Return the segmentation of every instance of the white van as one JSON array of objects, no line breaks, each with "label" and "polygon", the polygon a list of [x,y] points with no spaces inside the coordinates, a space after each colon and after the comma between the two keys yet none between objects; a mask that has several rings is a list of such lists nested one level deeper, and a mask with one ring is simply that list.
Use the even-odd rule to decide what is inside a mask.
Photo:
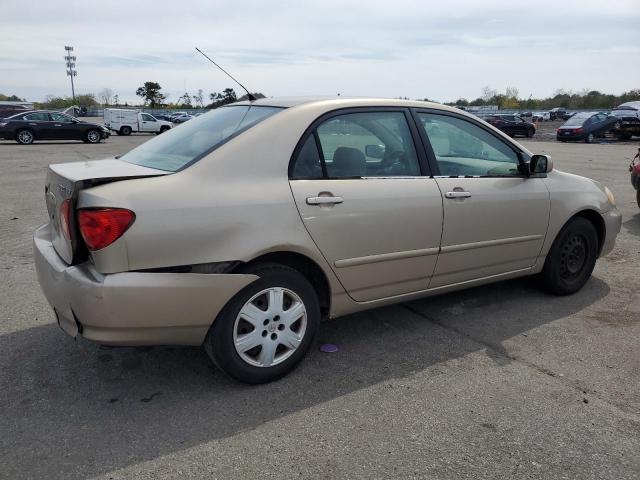
[{"label": "white van", "polygon": [[133,132],[146,132],[159,134],[173,127],[171,122],[156,119],[153,115],[129,109],[104,109],[104,124],[106,128],[115,132],[120,135],[129,135]]}]

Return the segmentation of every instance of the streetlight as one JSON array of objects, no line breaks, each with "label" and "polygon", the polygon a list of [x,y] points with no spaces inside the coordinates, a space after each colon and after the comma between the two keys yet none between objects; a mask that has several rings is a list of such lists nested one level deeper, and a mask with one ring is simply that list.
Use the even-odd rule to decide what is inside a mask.
[{"label": "streetlight", "polygon": [[70,54],[73,52],[74,48],[73,46],[65,46],[66,55],[65,56],[67,70],[66,71],[67,76],[69,76],[71,81],[72,94],[74,105],[75,103],[75,97],[74,82],[73,77],[77,75],[77,70],[75,70],[76,63],[76,56]]}]

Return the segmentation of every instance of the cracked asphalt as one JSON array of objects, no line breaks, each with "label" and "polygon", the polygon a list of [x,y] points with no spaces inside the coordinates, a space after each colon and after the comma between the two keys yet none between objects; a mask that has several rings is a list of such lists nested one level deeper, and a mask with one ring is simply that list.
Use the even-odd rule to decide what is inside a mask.
[{"label": "cracked asphalt", "polygon": [[[31,234],[46,218],[43,190],[46,165],[54,162],[101,158],[124,152],[150,137],[113,137],[101,145],[53,142],[24,146],[0,141],[0,330],[0,478],[13,479],[305,478],[572,479],[638,479],[640,475],[640,218],[626,167],[638,144],[565,144],[541,141],[527,143],[534,152],[552,154],[557,168],[597,179],[613,189],[624,218],[615,251],[599,261],[593,277],[579,294],[560,298],[543,294],[526,278],[366,312],[323,323],[315,347],[299,369],[278,382],[253,388],[232,382],[211,366],[204,352],[196,348],[107,349],[68,338],[57,328],[51,311],[39,289],[32,260]],[[320,353],[318,346],[327,342],[338,344],[338,353]]]}]

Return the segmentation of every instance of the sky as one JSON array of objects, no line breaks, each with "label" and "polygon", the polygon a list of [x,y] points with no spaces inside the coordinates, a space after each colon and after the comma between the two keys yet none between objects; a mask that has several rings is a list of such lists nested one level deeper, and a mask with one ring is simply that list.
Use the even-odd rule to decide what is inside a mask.
[{"label": "sky", "polygon": [[439,101],[478,98],[484,85],[502,92],[507,87],[517,87],[520,97],[547,97],[559,89],[578,91],[588,89],[617,94],[640,87],[640,0],[519,0],[438,0],[286,1],[148,0],[99,2],[38,0],[35,7],[25,13],[24,0],[2,0],[2,33],[0,37],[0,93],[18,95],[32,101],[42,101],[46,95],[71,95],[70,82],[65,73],[64,45],[72,45],[77,59],[76,93],[96,93],[108,87],[118,94],[121,102],[137,102],[136,89],[146,81],[158,81],[173,102],[186,91],[193,95],[199,88],[208,93],[236,86],[194,50],[197,45],[252,90],[270,96],[328,95],[427,98]]}]

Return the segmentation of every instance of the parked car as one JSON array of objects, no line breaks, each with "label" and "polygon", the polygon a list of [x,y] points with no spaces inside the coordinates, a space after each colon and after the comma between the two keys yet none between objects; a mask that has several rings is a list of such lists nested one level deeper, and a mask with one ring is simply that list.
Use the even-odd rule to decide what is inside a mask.
[{"label": "parked car", "polygon": [[550,119],[550,113],[548,112],[536,112],[538,113],[533,113],[532,117],[532,121],[535,122],[549,121]]},{"label": "parked car", "polygon": [[172,123],[167,121],[159,120],[152,115],[147,113],[143,113],[136,110],[126,109],[112,109],[108,108],[104,110],[104,125],[110,130],[115,132],[119,135],[129,135],[133,132],[143,132],[160,134],[172,128]]},{"label": "parked car", "polygon": [[175,118],[179,117],[180,116],[188,115],[188,113],[186,112],[174,112],[168,115],[170,116],[171,121]]},{"label": "parked car", "polygon": [[627,102],[615,108],[611,114],[619,119],[619,123],[615,127],[614,133],[617,138],[621,140],[627,140],[634,136],[640,136],[640,101],[634,101],[630,102]]},{"label": "parked car", "polygon": [[163,114],[157,114],[155,113],[151,115],[158,120],[167,121],[167,122],[171,122],[171,119],[169,115]]},{"label": "parked car", "polygon": [[554,120],[562,120],[566,114],[566,112],[565,108],[561,107],[556,107],[552,109],[551,109],[549,113],[549,120],[553,121]]},{"label": "parked car", "polygon": [[495,128],[458,109],[428,102],[378,99],[298,100],[271,98],[237,103],[216,109],[143,144],[118,158],[49,165],[45,193],[50,220],[34,233],[35,263],[40,284],[64,332],[107,345],[203,345],[215,363],[231,376],[243,382],[258,383],[280,378],[297,364],[312,345],[321,317],[332,317],[514,277],[537,274],[545,290],[563,296],[580,290],[589,278],[598,257],[611,252],[622,222],[611,191],[594,180],[554,170],[551,157],[532,153]]},{"label": "parked car", "polygon": [[511,114],[495,114],[484,117],[484,120],[495,127],[511,136],[521,135],[527,137],[532,137],[535,133],[535,129],[534,125],[525,121],[519,116]]},{"label": "parked car", "polygon": [[525,111],[525,112],[520,113],[520,117],[532,117],[533,113],[529,111]]},{"label": "parked car", "polygon": [[0,119],[5,118],[21,113],[32,111],[33,109],[22,105],[18,105],[0,104]]},{"label": "parked car", "polygon": [[22,144],[30,144],[37,140],[81,140],[87,143],[97,143],[109,137],[109,132],[104,126],[93,123],[83,121],[62,113],[43,110],[39,110],[19,114],[0,120],[0,138],[8,140],[14,140]]},{"label": "parked car", "polygon": [[185,115],[181,115],[172,117],[172,122],[178,124],[183,123],[194,118],[194,116],[187,114],[183,114]]},{"label": "parked car", "polygon": [[571,140],[585,141],[587,143],[592,143],[596,137],[602,136],[607,132],[613,129],[619,121],[616,117],[600,112],[580,112],[573,116],[557,129],[556,139],[563,142]]},{"label": "parked car", "polygon": [[635,188],[636,192],[636,200],[639,208],[640,206],[640,148],[638,148],[638,152],[632,161],[629,167],[631,184]]}]

